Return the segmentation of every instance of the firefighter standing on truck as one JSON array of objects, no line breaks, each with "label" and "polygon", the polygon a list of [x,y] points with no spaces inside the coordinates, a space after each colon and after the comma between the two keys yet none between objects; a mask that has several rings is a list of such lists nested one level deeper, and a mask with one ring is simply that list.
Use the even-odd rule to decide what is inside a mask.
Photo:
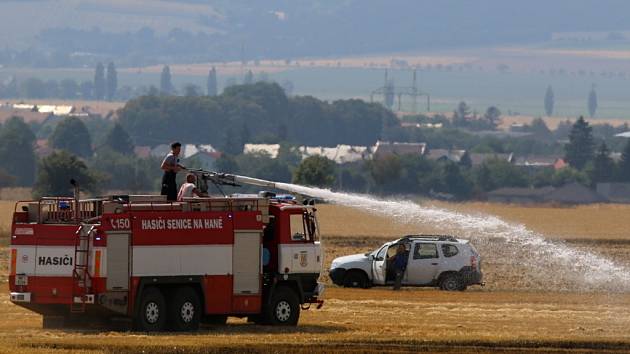
[{"label": "firefighter standing on truck", "polygon": [[177,172],[181,171],[181,167],[179,164],[179,156],[181,149],[181,143],[177,142],[171,143],[171,151],[164,159],[161,165],[161,168],[164,172],[162,182],[161,195],[166,195],[168,201],[176,201],[178,192],[177,188],[176,179]]}]

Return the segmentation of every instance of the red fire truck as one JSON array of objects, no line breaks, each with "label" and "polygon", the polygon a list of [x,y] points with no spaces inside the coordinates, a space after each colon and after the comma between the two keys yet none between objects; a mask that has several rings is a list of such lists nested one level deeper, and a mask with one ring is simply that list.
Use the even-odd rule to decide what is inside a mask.
[{"label": "red fire truck", "polygon": [[[130,195],[81,200],[76,196],[65,198],[53,197],[17,203],[11,231],[10,264],[10,298],[13,303],[42,314],[45,325],[80,318],[130,318],[136,329],[147,331],[174,330],[194,330],[203,322],[225,323],[227,316],[247,317],[254,322],[281,325],[297,325],[300,309],[308,309],[312,303],[321,308],[323,285],[318,283],[323,257],[319,242],[315,206],[277,198],[271,193],[187,199],[181,202],[167,202],[163,196]],[[198,171],[198,188],[206,191],[208,183],[237,185],[245,183],[274,188],[275,183],[241,176]]]}]

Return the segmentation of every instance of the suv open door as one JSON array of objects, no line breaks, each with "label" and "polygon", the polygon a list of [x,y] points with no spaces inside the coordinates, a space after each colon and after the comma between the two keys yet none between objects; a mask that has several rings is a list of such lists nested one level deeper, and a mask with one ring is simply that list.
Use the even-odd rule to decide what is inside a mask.
[{"label": "suv open door", "polygon": [[372,260],[372,267],[373,283],[376,285],[385,285],[386,281],[387,269],[387,261],[386,257],[389,246],[390,245],[386,244],[378,251]]}]

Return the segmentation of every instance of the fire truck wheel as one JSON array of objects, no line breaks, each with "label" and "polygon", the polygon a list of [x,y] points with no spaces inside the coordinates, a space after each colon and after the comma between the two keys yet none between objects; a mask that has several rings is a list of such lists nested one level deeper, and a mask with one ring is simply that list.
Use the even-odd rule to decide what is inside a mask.
[{"label": "fire truck wheel", "polygon": [[196,291],[189,287],[181,287],[176,290],[173,295],[169,310],[169,317],[173,331],[193,331],[198,329],[202,312],[200,301]]},{"label": "fire truck wheel", "polygon": [[166,321],[166,306],[165,299],[161,291],[154,287],[148,287],[143,292],[142,299],[140,303],[136,320],[136,328],[141,331],[160,331],[164,329]]},{"label": "fire truck wheel", "polygon": [[278,287],[274,292],[271,299],[270,304],[266,312],[267,322],[272,325],[278,325],[295,326],[298,322],[300,310],[299,300],[295,292],[291,289],[287,287]]}]

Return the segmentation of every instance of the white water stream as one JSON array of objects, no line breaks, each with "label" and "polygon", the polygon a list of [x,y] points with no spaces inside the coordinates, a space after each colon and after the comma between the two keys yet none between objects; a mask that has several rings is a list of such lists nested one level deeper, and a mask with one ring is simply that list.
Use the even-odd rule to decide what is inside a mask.
[{"label": "white water stream", "polygon": [[[423,206],[411,201],[401,200],[384,200],[364,195],[333,192],[329,190],[282,183],[277,183],[278,188],[292,192],[322,199],[332,203],[362,210],[378,215],[390,217],[393,222],[419,225],[418,233],[423,233],[421,225],[429,224],[438,227],[442,233],[448,233],[471,240],[486,262],[493,263],[493,271],[506,274],[494,274],[495,278],[509,279],[516,283],[513,287],[537,290],[608,291],[624,292],[630,291],[630,268],[624,265],[620,265],[607,258],[592,252],[577,249],[562,242],[548,240],[542,235],[528,229],[523,225],[509,223],[490,215],[473,215],[431,206]],[[486,274],[486,279],[492,278],[492,274]]]}]

